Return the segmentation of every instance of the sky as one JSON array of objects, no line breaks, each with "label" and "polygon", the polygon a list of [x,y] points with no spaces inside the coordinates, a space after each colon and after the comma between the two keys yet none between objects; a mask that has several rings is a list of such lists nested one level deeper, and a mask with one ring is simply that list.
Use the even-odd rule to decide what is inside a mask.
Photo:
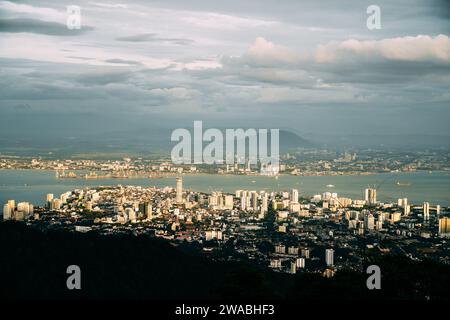
[{"label": "sky", "polygon": [[[181,127],[192,127],[193,120],[202,120],[205,127],[233,128],[244,127],[289,129],[308,139],[332,142],[333,137],[370,135],[450,137],[450,1],[441,0],[301,1],[266,0],[252,1],[177,0],[173,1],[34,1],[0,1],[0,148],[15,139],[34,144],[54,138],[77,140],[81,137],[95,140],[99,136],[127,135],[132,143],[134,135]],[[366,25],[368,5],[377,4],[381,10],[381,29],[369,30]],[[68,4],[81,7],[81,28],[70,30],[66,25]]]}]

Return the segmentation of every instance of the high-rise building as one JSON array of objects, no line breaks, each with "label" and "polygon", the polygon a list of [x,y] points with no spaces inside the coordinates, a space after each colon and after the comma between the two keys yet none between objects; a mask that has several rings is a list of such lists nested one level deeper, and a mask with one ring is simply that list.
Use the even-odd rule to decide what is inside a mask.
[{"label": "high-rise building", "polygon": [[125,211],[125,215],[128,219],[128,220],[132,222],[136,221],[136,213],[134,209],[132,208],[126,208]]},{"label": "high-rise building", "polygon": [[223,240],[223,235],[221,230],[209,230],[205,232],[205,236],[207,242],[208,241],[215,239],[219,240]]},{"label": "high-rise building", "polygon": [[408,199],[406,198],[399,198],[398,201],[398,205],[399,207],[403,207],[403,214],[404,216],[408,216],[410,212],[410,206],[408,204]]},{"label": "high-rise building", "polygon": [[307,259],[309,259],[310,255],[310,250],[307,248],[302,248],[301,251],[301,256]]},{"label": "high-rise building", "polygon": [[325,257],[326,265],[329,266],[333,266],[334,264],[334,249],[326,249],[325,252]]},{"label": "high-rise building", "polygon": [[182,179],[181,177],[177,177],[176,180],[176,203],[181,204],[183,202],[183,198],[182,193],[183,192],[182,185]]},{"label": "high-rise building", "polygon": [[152,213],[152,206],[151,202],[147,201],[143,203],[140,203],[139,206],[139,212],[141,212],[145,218],[149,221],[153,218]]},{"label": "high-rise building", "polygon": [[8,205],[10,208],[10,209],[14,211],[16,206],[15,204],[15,200],[8,200]]},{"label": "high-rise building", "polygon": [[62,203],[64,204],[66,203],[68,198],[70,195],[70,193],[68,192],[61,194],[60,197]]},{"label": "high-rise building", "polygon": [[50,193],[46,195],[46,199],[47,207],[48,209],[52,210],[54,195]]},{"label": "high-rise building", "polygon": [[12,217],[13,209],[12,211],[9,205],[10,204],[5,204],[3,208],[3,220],[10,220]]},{"label": "high-rise building", "polygon": [[364,216],[364,225],[366,230],[373,230],[375,225],[375,220],[374,216],[370,213],[368,213],[368,214]]},{"label": "high-rise building", "polygon": [[27,217],[32,214],[33,214],[33,207],[30,203],[26,202],[21,202],[17,204],[17,211],[19,211],[23,212],[26,217]]},{"label": "high-rise building", "polygon": [[52,210],[60,210],[61,208],[61,200],[59,198],[55,198],[54,200],[53,198],[52,205]]},{"label": "high-rise building", "polygon": [[292,274],[296,274],[297,270],[297,266],[295,261],[291,261],[290,266],[290,273]]},{"label": "high-rise building", "polygon": [[299,268],[305,268],[305,258],[297,258],[296,261],[296,267]]},{"label": "high-rise building", "polygon": [[291,194],[291,202],[296,203],[298,203],[299,195],[299,193],[297,189],[292,189]]},{"label": "high-rise building", "polygon": [[225,195],[224,200],[224,205],[225,209],[226,209],[230,210],[233,209],[234,202],[233,200],[233,196],[231,195]]},{"label": "high-rise building", "polygon": [[265,192],[263,196],[262,196],[261,213],[263,214],[267,213],[268,209],[268,194],[266,193]]},{"label": "high-rise building", "polygon": [[252,200],[251,198],[252,209],[253,211],[257,211],[258,207],[258,193],[254,191],[251,194]]},{"label": "high-rise building", "polygon": [[430,206],[428,202],[424,202],[423,205],[423,214],[424,220],[429,220],[430,210]]},{"label": "high-rise building", "polygon": [[240,202],[241,208],[242,209],[240,210],[245,211],[247,207],[247,198],[246,194],[243,194],[240,199],[241,203]]},{"label": "high-rise building", "polygon": [[286,247],[283,245],[276,245],[275,248],[275,252],[281,254],[285,254],[286,250]]},{"label": "high-rise building", "polygon": [[401,204],[403,208],[403,214],[404,216],[408,216],[410,212],[410,207],[408,203],[408,199],[407,198],[403,198],[401,202]]},{"label": "high-rise building", "polygon": [[208,198],[208,202],[209,206],[213,208],[217,208],[219,205],[219,198],[221,197],[221,193],[219,192],[214,191]]},{"label": "high-rise building", "polygon": [[367,204],[371,205],[376,204],[377,200],[377,193],[376,189],[372,188],[369,188],[365,189],[365,200]]},{"label": "high-rise building", "polygon": [[410,214],[410,208],[411,210],[410,205],[406,205],[404,208],[404,215],[407,216]]},{"label": "high-rise building", "polygon": [[391,213],[389,219],[391,223],[393,223],[397,222],[401,220],[401,213],[399,212],[393,212],[395,213]]},{"label": "high-rise building", "polygon": [[448,217],[444,217],[439,219],[439,235],[442,236],[446,236],[446,237],[450,236],[450,218]]},{"label": "high-rise building", "polygon": [[383,230],[383,222],[381,221],[376,221],[375,226],[377,231]]},{"label": "high-rise building", "polygon": [[277,268],[277,269],[281,268],[282,264],[281,265],[281,260],[279,259],[271,259],[270,262],[270,268]]},{"label": "high-rise building", "polygon": [[224,207],[224,197],[223,197],[221,192],[219,192],[218,201],[218,205],[219,209],[223,209]]},{"label": "high-rise building", "polygon": [[437,205],[436,208],[436,215],[439,216],[440,214],[441,209],[440,205]]}]

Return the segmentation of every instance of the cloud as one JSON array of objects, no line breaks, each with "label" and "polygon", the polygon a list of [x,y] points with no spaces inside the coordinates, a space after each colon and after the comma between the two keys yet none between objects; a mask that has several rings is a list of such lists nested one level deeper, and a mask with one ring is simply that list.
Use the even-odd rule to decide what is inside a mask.
[{"label": "cloud", "polygon": [[280,45],[276,45],[273,43],[261,37],[257,37],[253,45],[247,50],[247,55],[258,60],[263,61],[268,60],[272,62],[291,63],[295,63],[298,59],[298,55],[293,52],[286,47]]},{"label": "cloud", "polygon": [[[248,48],[246,52],[243,56],[239,57],[240,63],[244,63],[249,65],[268,66],[277,66],[289,64],[296,64],[300,59],[300,55],[292,50],[284,46],[275,44],[269,41],[262,37],[257,37],[252,45]],[[228,62],[233,64],[233,57],[231,57]]]},{"label": "cloud", "polygon": [[[33,6],[0,0],[1,19],[32,19],[34,23],[7,26],[14,31],[6,32],[1,24],[0,56],[1,68],[0,104],[9,108],[0,108],[5,113],[20,104],[30,104],[32,109],[23,113],[40,113],[52,120],[57,113],[76,114],[82,111],[102,116],[119,116],[125,127],[129,119],[143,119],[145,115],[166,114],[168,126],[175,117],[182,119],[200,118],[221,124],[227,118],[232,122],[294,126],[313,131],[368,128],[374,123],[393,128],[400,123],[408,130],[414,130],[409,121],[415,117],[410,108],[417,108],[422,114],[434,111],[434,118],[440,125],[449,113],[449,96],[450,63],[448,57],[448,25],[425,9],[432,6],[427,4],[404,6],[384,0],[378,4],[390,12],[382,18],[383,28],[374,32],[366,30],[364,5],[355,0],[355,5],[342,6],[328,0],[325,5],[316,1],[289,1],[283,4],[274,0],[251,3],[236,0],[224,1],[203,1],[188,4],[184,1],[151,1],[89,0],[80,2],[83,24],[95,26],[95,30],[76,37],[58,36],[58,32],[77,33],[65,27],[66,18],[65,5],[73,3],[66,1],[51,6],[49,1],[35,0]],[[429,126],[431,130],[450,130],[441,126]],[[27,123],[31,128],[37,126],[30,119]],[[408,126],[403,121],[408,113]],[[127,112],[126,119],[119,112]]]},{"label": "cloud", "polygon": [[137,61],[133,60],[119,59],[106,59],[108,60],[104,60],[104,62],[108,63],[124,65],[141,65],[141,63]]},{"label": "cloud", "polygon": [[250,28],[265,27],[269,27],[277,24],[277,21],[260,19],[255,18],[243,17],[236,15],[221,14],[212,12],[203,12],[199,13],[192,11],[188,11],[185,17],[182,17],[181,20],[193,26],[202,28],[211,29],[221,29],[226,30],[241,29]]},{"label": "cloud", "polygon": [[[237,60],[248,65],[268,66],[276,66],[281,67],[285,65],[294,66],[301,64],[307,64],[315,62],[320,63],[334,63],[338,64],[344,62],[353,63],[357,63],[361,60],[378,63],[382,61],[421,62],[431,62],[443,64],[450,64],[450,38],[446,35],[441,34],[437,36],[422,35],[401,37],[376,40],[358,40],[352,39],[341,41],[333,41],[323,45],[319,45],[312,53],[304,52],[297,52],[288,48],[269,41],[262,37],[257,37],[255,41],[243,56],[237,58]],[[234,58],[230,57],[228,62],[232,63]]]},{"label": "cloud", "polygon": [[35,19],[23,18],[13,18],[9,19],[0,19],[0,32],[9,33],[31,33],[47,35],[56,36],[74,36],[82,34],[88,31],[94,30],[93,28],[88,26],[84,26],[80,29],[75,29],[71,30],[64,24],[53,22],[44,21]]},{"label": "cloud", "polygon": [[157,34],[151,33],[142,33],[144,34],[140,34],[129,36],[118,37],[115,39],[119,41],[132,42],[162,42],[179,45],[188,45],[194,43],[194,41],[190,39],[176,38],[168,38],[158,37]]},{"label": "cloud", "polygon": [[[320,75],[327,83],[351,83],[356,86],[366,85],[377,91],[383,90],[388,91],[384,85],[417,84],[415,90],[422,88],[429,92],[438,91],[445,82],[444,77],[450,75],[450,38],[445,35],[432,36],[426,35],[420,35],[374,40],[356,40],[352,39],[339,42],[334,41],[324,45],[319,46],[312,56],[307,68]],[[409,97],[410,93],[398,91]],[[427,78],[427,83],[420,80]]]},{"label": "cloud", "polygon": [[[119,47],[105,47],[93,44],[84,41],[91,36],[73,38],[62,41],[58,38],[49,37],[45,35],[22,33],[6,34],[2,39],[2,50],[0,50],[0,57],[17,59],[32,60],[52,63],[56,64],[61,63],[68,63],[82,65],[87,67],[96,65],[99,66],[114,66],[118,67],[117,60],[114,62],[114,59],[118,59],[138,62],[147,68],[152,69],[161,69],[170,67],[175,65],[175,61],[171,59],[152,58],[147,52],[143,51],[138,52],[126,50]],[[112,58],[113,62],[104,62]],[[32,53],[28,48],[33,47]]]},{"label": "cloud", "polygon": [[0,9],[7,11],[5,12],[13,13],[17,15],[33,16],[35,18],[39,18],[44,20],[59,21],[65,21],[67,17],[66,13],[52,8],[40,7],[33,6],[26,4],[21,4],[15,3],[8,1],[0,1]]},{"label": "cloud", "polygon": [[[67,56],[67,58],[72,59],[76,59],[86,61],[94,60],[94,58],[85,57],[77,56]],[[69,52],[71,51],[67,51],[65,52]]]},{"label": "cloud", "polygon": [[99,7],[108,8],[113,8],[126,9],[129,7],[125,4],[119,4],[121,3],[113,4],[108,3],[94,2],[88,2],[91,4]]},{"label": "cloud", "polygon": [[84,85],[104,85],[112,83],[123,83],[128,81],[133,74],[132,70],[118,70],[114,69],[106,70],[98,70],[89,72],[85,72],[76,77],[76,81]]},{"label": "cloud", "polygon": [[150,92],[151,93],[157,96],[175,98],[173,99],[183,100],[187,100],[195,98],[201,95],[199,91],[181,87],[175,87],[171,88],[161,88],[151,89]]},{"label": "cloud", "polygon": [[222,68],[222,64],[218,61],[215,59],[195,59],[197,60],[179,62],[175,62],[173,67],[171,68],[174,70],[181,71],[186,70],[190,70],[194,71],[196,70],[217,69]]},{"label": "cloud", "polygon": [[358,95],[356,90],[349,88],[341,88],[322,90],[308,89],[290,88],[268,87],[260,91],[256,101],[260,103],[268,103],[275,104],[289,102],[295,102],[304,105],[331,103],[335,104],[342,103],[350,104],[359,103],[365,103],[369,101],[368,96],[362,95]]},{"label": "cloud", "polygon": [[417,77],[428,77],[430,83],[422,85],[440,86],[444,82],[443,77],[450,75],[450,40],[447,35],[430,36],[419,35],[414,37],[403,37],[362,41],[352,39],[327,43],[309,51],[301,52],[276,44],[261,37],[257,37],[255,41],[242,56],[224,56],[221,61],[224,67],[222,73],[237,82],[247,81],[247,83],[267,83],[290,87],[302,88],[321,89],[350,84],[357,87],[362,85],[373,86],[385,83],[404,83],[417,81]]},{"label": "cloud", "polygon": [[322,63],[334,63],[343,60],[349,60],[357,57],[369,60],[374,58],[390,60],[414,62],[421,62],[425,61],[443,63],[450,63],[450,40],[448,36],[442,34],[434,37],[427,35],[410,36],[379,40],[364,40],[364,41],[352,39],[340,42],[332,42],[325,45],[320,45],[315,54],[316,61]]}]

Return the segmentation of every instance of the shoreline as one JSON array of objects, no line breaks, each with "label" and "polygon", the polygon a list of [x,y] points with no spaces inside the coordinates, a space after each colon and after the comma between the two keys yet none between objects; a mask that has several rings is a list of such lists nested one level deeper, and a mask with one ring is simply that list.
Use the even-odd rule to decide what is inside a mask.
[{"label": "shoreline", "polygon": [[[365,175],[322,175],[306,176],[280,175],[278,179],[267,176],[196,173],[188,173],[183,175],[186,189],[202,192],[217,190],[228,193],[232,193],[239,189],[279,191],[294,188],[299,189],[303,195],[312,195],[327,192],[337,192],[340,196],[355,199],[361,199],[363,190],[369,186],[377,186],[380,200],[391,201],[406,197],[418,203],[425,201],[436,203],[446,206],[450,205],[450,198],[447,193],[450,188],[450,171],[434,171],[430,173],[426,171],[384,173]],[[99,179],[57,179],[54,174],[54,170],[42,169],[0,169],[0,200],[5,201],[11,198],[23,201],[29,201],[33,203],[41,203],[43,195],[47,193],[60,193],[78,188],[97,186],[127,185],[163,187],[175,185],[174,175],[161,178]]]},{"label": "shoreline", "polygon": [[[353,176],[389,175],[390,174],[405,174],[405,175],[417,173],[450,173],[450,170],[441,169],[432,171],[428,170],[399,171],[367,172],[334,172],[330,173],[324,172],[297,174],[281,173],[275,176],[265,175],[261,175],[256,173],[246,174],[218,173],[212,173],[202,172],[194,173],[190,172],[186,173],[175,173],[169,172],[161,173],[157,172],[147,173],[149,175],[153,174],[160,175],[155,177],[141,176],[117,177],[111,176],[105,177],[87,178],[83,176],[77,177],[70,177],[54,178],[58,180],[98,180],[119,179],[117,180],[126,179],[158,179],[172,177],[179,175],[184,176],[204,176],[211,175],[209,176],[232,177],[238,176],[240,177],[244,176],[249,177],[264,177],[276,179],[278,177],[330,177]],[[50,172],[56,172],[57,169],[24,168],[23,168],[0,168],[0,171],[27,171]],[[80,169],[68,170],[70,171],[77,172],[84,171],[87,173],[94,171],[95,172],[103,172],[100,170]]]}]

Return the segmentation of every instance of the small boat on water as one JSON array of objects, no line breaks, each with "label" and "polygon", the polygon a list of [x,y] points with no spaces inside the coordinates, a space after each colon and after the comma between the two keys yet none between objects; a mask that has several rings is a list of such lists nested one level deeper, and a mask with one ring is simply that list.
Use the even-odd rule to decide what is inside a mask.
[{"label": "small boat on water", "polygon": [[396,183],[397,186],[409,186],[412,184],[410,183],[402,183],[398,181]]},{"label": "small boat on water", "polygon": [[334,188],[335,186],[331,184],[326,185],[327,188]]}]

